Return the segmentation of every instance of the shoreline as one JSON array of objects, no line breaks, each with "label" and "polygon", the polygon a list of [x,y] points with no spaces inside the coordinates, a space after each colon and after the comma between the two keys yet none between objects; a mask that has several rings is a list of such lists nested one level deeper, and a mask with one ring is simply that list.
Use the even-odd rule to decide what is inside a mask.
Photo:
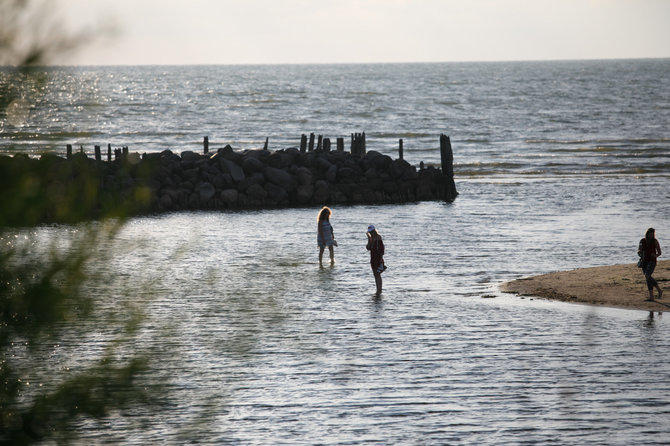
[{"label": "shoreline", "polygon": [[653,275],[664,292],[662,300],[657,299],[656,290],[654,290],[655,301],[645,301],[648,296],[645,278],[640,269],[634,264],[623,264],[597,267],[583,268],[567,271],[562,271],[508,281],[498,285],[502,292],[515,294],[520,296],[535,297],[566,302],[625,309],[662,312],[670,310],[670,290],[666,287],[670,279],[670,260],[659,261]]}]

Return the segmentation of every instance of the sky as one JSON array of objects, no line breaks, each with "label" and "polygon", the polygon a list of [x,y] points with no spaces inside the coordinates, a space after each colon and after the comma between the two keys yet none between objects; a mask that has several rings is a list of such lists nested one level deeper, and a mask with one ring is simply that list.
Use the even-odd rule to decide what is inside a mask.
[{"label": "sky", "polygon": [[61,0],[61,13],[68,28],[85,27],[97,30],[115,29],[67,58],[64,63],[83,65],[263,64],[296,63],[356,63],[603,59],[670,57],[670,0]]}]

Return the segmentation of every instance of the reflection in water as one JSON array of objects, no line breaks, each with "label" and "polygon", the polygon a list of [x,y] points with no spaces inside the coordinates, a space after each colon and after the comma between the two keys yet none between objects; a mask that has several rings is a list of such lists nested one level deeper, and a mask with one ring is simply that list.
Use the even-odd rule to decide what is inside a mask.
[{"label": "reflection in water", "polygon": [[656,321],[661,319],[663,314],[663,313],[659,311],[656,316],[655,316],[653,311],[650,311],[647,318],[646,319],[644,325],[647,328],[655,328],[656,326]]},{"label": "reflection in water", "polygon": [[653,328],[655,324],[654,323],[654,312],[652,311],[651,310],[645,324],[646,327]]}]

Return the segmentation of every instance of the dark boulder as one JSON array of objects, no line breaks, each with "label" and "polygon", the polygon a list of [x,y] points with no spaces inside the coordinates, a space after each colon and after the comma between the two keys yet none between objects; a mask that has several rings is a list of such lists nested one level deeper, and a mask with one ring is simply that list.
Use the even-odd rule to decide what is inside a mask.
[{"label": "dark boulder", "polygon": [[232,179],[236,183],[243,181],[246,177],[243,169],[239,165],[232,161],[222,157],[220,164],[222,172],[230,174]]},{"label": "dark boulder", "polygon": [[308,168],[304,167],[299,167],[295,170],[294,174],[298,181],[302,185],[309,185],[313,183],[314,177],[312,173]]},{"label": "dark boulder", "polygon": [[310,203],[311,200],[314,194],[314,187],[310,184],[303,184],[298,187],[296,195],[296,199],[300,205],[304,205]]},{"label": "dark boulder", "polygon": [[255,184],[259,184],[262,186],[265,182],[265,177],[262,173],[258,172],[246,177],[243,181],[237,183],[237,187],[239,191],[245,192],[251,186]]},{"label": "dark boulder", "polygon": [[242,165],[243,170],[246,174],[250,174],[258,172],[262,172],[266,165],[255,156],[247,156],[243,158]]},{"label": "dark boulder", "polygon": [[214,197],[216,191],[214,187],[211,183],[207,182],[202,182],[197,185],[196,190],[198,192],[201,203],[207,202]]},{"label": "dark boulder", "polygon": [[248,198],[254,201],[261,202],[266,198],[268,194],[264,187],[259,184],[253,184],[246,190],[246,194]]},{"label": "dark boulder", "polygon": [[286,191],[291,192],[295,190],[297,186],[297,182],[295,178],[285,170],[267,166],[263,172],[268,181],[282,188]]},{"label": "dark boulder", "polygon": [[233,206],[237,204],[239,193],[236,189],[224,189],[220,194],[220,198],[224,204],[225,203],[228,207]]},{"label": "dark boulder", "polygon": [[270,182],[265,184],[265,189],[267,193],[267,198],[275,205],[280,205],[287,204],[288,195],[287,191],[283,188]]}]

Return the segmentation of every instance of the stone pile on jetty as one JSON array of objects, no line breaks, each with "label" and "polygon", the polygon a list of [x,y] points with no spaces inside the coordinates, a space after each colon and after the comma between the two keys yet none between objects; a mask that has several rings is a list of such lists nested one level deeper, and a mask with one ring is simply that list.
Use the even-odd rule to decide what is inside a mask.
[{"label": "stone pile on jetty", "polygon": [[[454,200],[457,195],[451,165],[442,168],[422,165],[418,168],[401,159],[395,159],[375,151],[352,153],[341,150],[320,150],[304,151],[294,148],[272,151],[264,149],[235,151],[230,145],[212,152],[198,153],[189,150],[178,154],[168,151],[140,154],[117,151],[115,160],[101,161],[98,149],[94,160],[82,152],[64,158],[54,155],[43,155],[39,160],[22,155],[0,157],[0,172],[14,178],[0,180],[16,188],[28,187],[29,191],[19,190],[17,197],[29,193],[39,197],[39,202],[46,203],[34,218],[40,222],[65,220],[58,206],[65,206],[69,212],[79,206],[85,208],[79,218],[92,218],[107,214],[121,205],[127,214],[180,211],[184,210],[247,209],[353,204],[371,204],[400,203],[433,200]],[[449,143],[446,163],[451,164],[451,148]]]},{"label": "stone pile on jetty", "polygon": [[249,150],[241,153],[235,152],[229,146],[209,156],[186,152],[178,156],[168,151],[150,157],[157,163],[151,184],[155,194],[154,208],[159,211],[190,209],[252,208],[332,204],[395,203],[454,198],[447,195],[446,181],[440,170],[430,166],[420,171],[403,160],[393,160],[388,156],[371,150],[362,159],[356,159],[346,152],[321,152],[317,151],[302,153],[295,149],[288,149],[271,152],[263,150]]}]

